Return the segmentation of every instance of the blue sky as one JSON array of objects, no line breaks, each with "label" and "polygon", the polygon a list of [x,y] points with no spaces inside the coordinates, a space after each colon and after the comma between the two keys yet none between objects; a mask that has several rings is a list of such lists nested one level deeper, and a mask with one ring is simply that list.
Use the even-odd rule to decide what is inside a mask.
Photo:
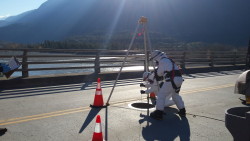
[{"label": "blue sky", "polygon": [[33,9],[37,9],[40,5],[46,1],[48,0],[1,0],[0,3],[0,19],[3,19],[9,16],[17,15],[22,13]]}]

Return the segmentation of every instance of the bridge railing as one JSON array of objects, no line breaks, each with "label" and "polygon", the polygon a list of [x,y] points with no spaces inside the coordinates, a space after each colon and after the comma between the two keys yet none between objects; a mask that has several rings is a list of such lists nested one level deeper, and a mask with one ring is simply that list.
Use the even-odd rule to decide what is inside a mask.
[{"label": "bridge railing", "polygon": [[[76,72],[93,72],[98,73],[106,71],[118,71],[121,66],[124,59],[127,53],[127,50],[98,50],[76,49],[0,49],[0,58],[1,62],[7,62],[12,56],[16,56],[18,60],[22,63],[22,67],[17,70],[22,72],[22,77],[30,77],[30,72],[39,71],[48,71],[71,70],[76,70]],[[239,65],[244,65],[246,62],[246,51],[191,51],[169,51],[165,51],[169,57],[170,57],[178,64],[184,69],[199,67],[215,67],[221,65],[230,65],[234,66]],[[126,68],[133,67],[138,67],[143,70],[145,62],[144,50],[131,50],[129,54],[124,66]],[[153,62],[150,62],[151,67]]]}]

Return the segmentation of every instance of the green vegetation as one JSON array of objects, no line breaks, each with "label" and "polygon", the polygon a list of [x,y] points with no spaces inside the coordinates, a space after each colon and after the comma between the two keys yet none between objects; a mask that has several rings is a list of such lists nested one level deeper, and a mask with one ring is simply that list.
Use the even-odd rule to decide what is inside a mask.
[{"label": "green vegetation", "polygon": [[[127,50],[132,38],[132,33],[123,32],[125,33],[117,33],[111,36],[95,33],[97,34],[85,35],[73,36],[61,41],[51,41],[47,40],[39,44],[25,44],[11,43],[0,41],[0,48],[10,48],[14,49],[23,48],[30,48],[41,49],[45,48],[54,49],[102,49],[121,50]],[[189,51],[198,50],[235,50],[235,49],[240,50],[245,50],[248,46],[243,47],[230,45],[226,45],[217,43],[192,42],[186,42],[175,39],[159,33],[150,33],[149,36],[151,47],[155,49],[174,50],[185,50]],[[133,45],[133,49],[143,49],[144,43],[143,36],[137,35]],[[110,41],[106,40],[110,37]]]}]

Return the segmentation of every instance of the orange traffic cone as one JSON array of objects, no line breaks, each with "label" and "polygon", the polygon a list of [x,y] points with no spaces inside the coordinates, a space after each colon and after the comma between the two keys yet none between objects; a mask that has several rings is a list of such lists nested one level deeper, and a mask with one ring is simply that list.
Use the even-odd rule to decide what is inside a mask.
[{"label": "orange traffic cone", "polygon": [[153,105],[156,105],[156,96],[154,92],[153,92],[151,93],[150,93],[149,97]]},{"label": "orange traffic cone", "polygon": [[104,107],[104,104],[102,95],[101,82],[100,78],[98,78],[97,81],[97,85],[95,95],[94,101],[93,105],[90,105],[90,107],[98,108],[99,107]]},{"label": "orange traffic cone", "polygon": [[156,99],[156,96],[154,92],[153,92],[151,93],[150,94],[150,98],[155,99]]},{"label": "orange traffic cone", "polygon": [[96,89],[101,89],[101,79],[99,77],[97,80],[97,85]]},{"label": "orange traffic cone", "polygon": [[102,129],[101,124],[101,120],[100,115],[97,115],[96,119],[95,130],[93,134],[92,141],[103,141]]}]

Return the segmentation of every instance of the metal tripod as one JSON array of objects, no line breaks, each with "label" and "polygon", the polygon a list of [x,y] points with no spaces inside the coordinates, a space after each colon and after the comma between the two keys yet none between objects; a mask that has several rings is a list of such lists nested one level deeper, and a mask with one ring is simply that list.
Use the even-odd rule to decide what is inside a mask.
[{"label": "metal tripod", "polygon": [[[109,106],[109,102],[112,95],[115,87],[116,87],[117,82],[119,78],[123,68],[128,56],[131,49],[133,45],[137,32],[139,25],[142,24],[144,31],[144,50],[145,58],[144,71],[149,71],[149,51],[147,45],[148,42],[147,37],[148,37],[147,34],[147,18],[146,18],[142,16],[139,20],[134,33],[131,41],[129,45],[128,49],[126,53],[126,55],[123,61],[120,69],[116,79],[109,96],[106,103],[106,106]],[[149,97],[148,99],[148,104],[149,102]],[[150,50],[151,52],[151,47]]]}]

